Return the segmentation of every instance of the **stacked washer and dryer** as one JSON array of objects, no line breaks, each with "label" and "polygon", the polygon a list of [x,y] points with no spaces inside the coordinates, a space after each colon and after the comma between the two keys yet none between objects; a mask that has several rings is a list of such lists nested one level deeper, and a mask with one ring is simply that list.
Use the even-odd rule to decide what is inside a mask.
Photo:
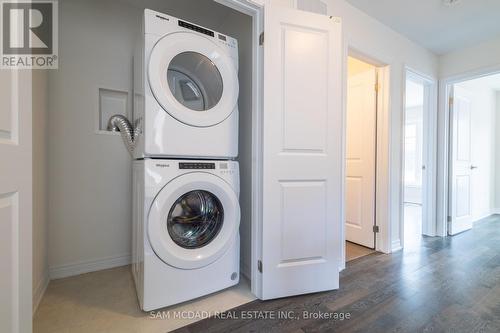
[{"label": "stacked washer and dryer", "polygon": [[145,10],[141,39],[135,55],[134,86],[134,121],[136,125],[133,171],[133,274],[141,308],[147,311],[190,300],[234,285],[239,282],[239,232],[240,212],[239,201],[239,165],[234,159],[238,153],[238,48],[236,39],[177,18],[150,10]]}]

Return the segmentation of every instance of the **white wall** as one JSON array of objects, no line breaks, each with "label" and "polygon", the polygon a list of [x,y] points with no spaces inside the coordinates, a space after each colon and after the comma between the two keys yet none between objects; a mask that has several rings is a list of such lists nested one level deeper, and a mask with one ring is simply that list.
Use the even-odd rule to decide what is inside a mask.
[{"label": "white wall", "polygon": [[368,71],[372,69],[376,69],[376,67],[371,64],[362,61],[356,58],[349,56],[348,59],[347,67],[347,71],[348,79],[357,74],[362,73],[366,71]]},{"label": "white wall", "polygon": [[33,134],[32,138],[33,144],[33,236],[33,307],[36,309],[43,295],[49,280],[48,247],[48,214],[47,210],[48,202],[48,140],[48,70],[34,70],[32,83],[33,85],[32,93],[33,115]]},{"label": "white wall", "polygon": [[495,152],[497,148],[495,147],[496,133],[495,129],[496,121],[496,92],[487,86],[479,80],[474,80],[454,85],[458,93],[462,89],[471,99],[471,149],[472,153],[471,157],[472,163],[479,167],[473,173],[471,190],[472,206],[472,213],[475,221],[491,214],[495,207]]},{"label": "white wall", "polygon": [[483,69],[491,67],[498,67],[500,64],[500,37],[474,46],[462,49],[440,56],[439,61],[440,66],[439,69],[440,77],[444,78],[469,72]]},{"label": "white wall", "polygon": [[390,167],[385,172],[390,181],[386,188],[378,190],[390,192],[390,200],[387,207],[391,215],[378,218],[390,220],[391,228],[390,232],[391,244],[381,244],[384,250],[397,249],[400,245],[400,221],[402,205],[401,200],[401,186],[402,172],[401,168],[402,134],[401,129],[402,125],[403,107],[404,65],[408,66],[416,71],[431,77],[438,77],[438,59],[434,54],[397,33],[373,18],[350,5],[344,0],[327,0],[329,15],[338,16],[342,18],[345,42],[347,46],[368,57],[390,66],[390,129],[383,127],[378,129],[382,131],[389,131],[390,149],[379,153],[379,157],[386,157],[390,162]]},{"label": "white wall", "polygon": [[[98,87],[132,93],[132,57],[135,40],[139,31],[142,14],[145,7],[186,19],[237,38],[243,31],[232,33],[231,28],[238,23],[251,24],[227,8],[208,0],[203,1],[189,0],[120,0],[66,0],[59,3],[60,19],[59,70],[50,71],[49,84],[49,197],[50,243],[49,254],[51,277],[61,277],[128,263],[130,259],[131,227],[131,159],[119,135],[96,134],[96,120],[98,108]],[[247,97],[240,99],[240,106],[243,110],[242,121],[248,120],[249,101]],[[249,193],[242,190],[242,198],[246,203],[249,199]],[[244,150],[248,150],[249,140],[242,140]],[[241,89],[248,90],[250,84],[247,80]],[[241,244],[249,248],[249,239],[245,239]],[[248,137],[249,132],[243,132],[239,139]],[[242,73],[248,74],[248,68],[242,68]],[[129,115],[132,103],[129,97]],[[241,228],[250,228],[244,222]],[[250,188],[246,180],[245,189]]]},{"label": "white wall", "polygon": [[495,184],[496,182],[495,191],[495,212],[500,214],[500,91],[497,91],[495,96],[496,98],[495,103],[496,101],[496,109],[495,107],[496,112],[495,133],[496,133],[494,146],[495,148],[495,158],[496,156],[495,165]]}]

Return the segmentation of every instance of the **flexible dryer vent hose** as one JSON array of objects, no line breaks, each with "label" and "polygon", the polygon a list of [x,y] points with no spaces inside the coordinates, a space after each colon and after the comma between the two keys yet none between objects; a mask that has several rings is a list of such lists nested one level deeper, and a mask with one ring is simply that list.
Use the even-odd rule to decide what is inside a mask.
[{"label": "flexible dryer vent hose", "polygon": [[108,130],[115,132],[119,131],[128,150],[132,155],[136,145],[136,140],[139,134],[139,131],[136,125],[135,129],[130,122],[125,116],[117,114],[111,117],[108,122]]}]

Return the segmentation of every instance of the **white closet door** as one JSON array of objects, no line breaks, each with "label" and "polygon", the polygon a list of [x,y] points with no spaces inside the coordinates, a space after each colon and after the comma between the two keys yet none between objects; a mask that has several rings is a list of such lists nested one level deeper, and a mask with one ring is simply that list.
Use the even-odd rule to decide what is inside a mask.
[{"label": "white closet door", "polygon": [[0,227],[0,332],[31,332],[32,328],[32,196],[32,125],[31,70],[15,70],[1,69],[0,75]]},{"label": "white closet door", "polygon": [[377,101],[376,96],[376,70],[373,68],[348,78],[347,104],[347,120],[346,179],[346,240],[371,248],[375,248],[375,235],[373,229],[375,222],[375,166]]},{"label": "white closet door", "polygon": [[452,170],[451,177],[451,198],[450,213],[451,219],[448,230],[449,235],[453,235],[471,229],[473,223],[471,195],[473,172],[475,167],[472,162],[471,127],[471,100],[466,91],[455,86],[452,93],[453,99],[451,116],[452,118],[452,143],[451,166]]},{"label": "white closet door", "polygon": [[342,178],[342,122],[341,79],[341,24],[339,19],[281,7],[266,0],[265,7],[263,148],[263,199],[261,251],[259,281],[261,288],[260,299],[270,299],[339,288],[339,274],[338,270],[340,257]]}]

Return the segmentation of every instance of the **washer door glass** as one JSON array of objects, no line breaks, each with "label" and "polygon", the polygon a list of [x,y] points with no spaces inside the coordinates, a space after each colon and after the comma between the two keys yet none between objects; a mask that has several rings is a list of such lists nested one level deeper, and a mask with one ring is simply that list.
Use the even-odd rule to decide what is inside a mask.
[{"label": "washer door glass", "polygon": [[232,246],[238,234],[240,219],[240,208],[237,194],[229,183],[215,175],[203,172],[192,172],[178,176],[167,183],[159,192],[155,198],[149,210],[147,228],[148,239],[154,252],[162,261],[171,266],[183,269],[194,269],[203,267],[217,260]]},{"label": "washer door glass", "polygon": [[224,212],[223,207],[220,201],[213,193],[203,190],[195,190],[186,193],[176,200],[169,212],[167,219],[167,229],[170,236],[175,243],[180,246],[187,249],[193,249],[202,247],[210,243],[218,234],[222,227],[224,218]]},{"label": "washer door glass", "polygon": [[184,52],[175,56],[169,64],[167,72],[167,78],[169,87],[173,95],[179,103],[192,110],[199,111],[205,111],[211,109],[220,101],[223,91],[223,82],[221,74],[214,63],[208,57],[196,52]]}]

